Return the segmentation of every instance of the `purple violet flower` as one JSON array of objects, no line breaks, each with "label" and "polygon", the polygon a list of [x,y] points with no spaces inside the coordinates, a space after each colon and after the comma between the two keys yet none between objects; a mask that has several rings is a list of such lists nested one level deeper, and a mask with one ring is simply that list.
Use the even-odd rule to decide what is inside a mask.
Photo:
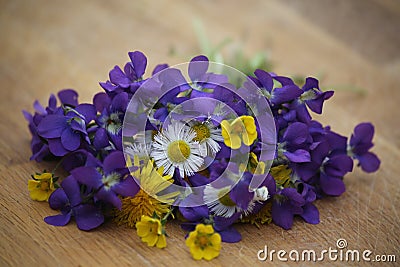
[{"label": "purple violet flower", "polygon": [[301,162],[310,162],[310,154],[308,150],[311,139],[307,124],[296,122],[289,125],[286,129],[284,133],[281,141],[278,146],[278,155],[282,154],[292,162],[300,163]]},{"label": "purple violet flower", "polygon": [[351,137],[349,146],[348,153],[354,158],[358,160],[358,166],[361,166],[362,170],[369,173],[374,172],[378,170],[380,165],[380,161],[378,157],[373,153],[368,151],[373,147],[372,139],[374,134],[374,126],[370,123],[361,123],[355,127],[354,132]]},{"label": "purple violet flower", "polygon": [[135,196],[140,189],[138,185],[130,175],[128,169],[126,168],[125,161],[122,151],[114,151],[107,156],[104,160],[102,169],[89,166],[79,167],[71,171],[72,176],[80,182],[95,191],[95,199],[102,200],[113,205],[113,206],[121,210],[122,203],[118,195],[126,197],[130,196],[131,197]]},{"label": "purple violet flower", "polygon": [[128,94],[124,92],[122,92],[115,95],[112,100],[109,96],[104,93],[100,93],[96,95],[93,100],[94,104],[96,107],[97,111],[101,112],[100,116],[96,119],[97,123],[100,127],[96,132],[93,143],[97,150],[109,146],[110,144],[109,139],[114,145],[114,149],[121,150],[122,152],[122,126],[127,106],[129,101]]},{"label": "purple violet flower", "polygon": [[[268,100],[271,102],[272,106],[277,105],[284,103],[290,102],[298,97],[302,94],[302,90],[290,79],[286,77],[282,77],[276,76],[272,77],[269,73],[263,70],[257,69],[254,73],[257,78],[251,77],[249,78],[256,83],[256,85],[262,88],[263,92]],[[274,87],[274,83],[273,79],[281,83],[282,87]]]},{"label": "purple violet flower", "polygon": [[291,228],[293,224],[293,219],[294,215],[299,215],[303,213],[302,207],[305,203],[305,201],[301,194],[299,194],[295,188],[284,188],[276,194],[274,196],[272,207],[272,218],[274,223],[283,228],[287,230]]},{"label": "purple violet flower", "polygon": [[334,92],[332,91],[328,91],[322,92],[320,88],[319,87],[319,83],[317,79],[310,77],[308,77],[303,87],[302,88],[303,92],[300,97],[300,101],[304,102],[311,110],[318,114],[321,114],[324,101],[327,100],[333,96]]},{"label": "purple violet flower", "polygon": [[125,92],[132,94],[138,89],[143,82],[143,77],[147,64],[147,58],[143,53],[139,51],[129,52],[128,54],[131,60],[131,61],[125,64],[124,71],[119,66],[115,66],[109,73],[110,80],[100,83],[101,86],[108,94],[113,95],[116,93]]},{"label": "purple violet flower", "polygon": [[209,67],[209,61],[207,57],[203,55],[193,57],[190,62],[188,68],[188,73],[191,80],[190,87],[192,90],[191,96],[192,98],[200,96],[205,96],[201,93],[206,89],[212,89],[221,84],[229,83],[228,76],[224,75],[207,72]]},{"label": "purple violet flower", "polygon": [[[40,160],[46,159],[52,156],[62,156],[65,149],[57,149],[58,143],[56,144],[55,140],[48,140],[47,137],[40,134],[44,126],[49,123],[48,128],[57,127],[57,125],[54,125],[48,117],[53,118],[63,113],[63,108],[68,109],[72,109],[78,106],[78,96],[77,92],[71,89],[65,89],[58,92],[58,97],[61,103],[61,107],[57,107],[57,100],[55,96],[51,95],[48,103],[48,107],[44,108],[38,101],[34,102],[35,113],[32,115],[26,111],[23,111],[25,118],[28,122],[30,131],[32,135],[31,147],[32,153],[31,160],[42,161]],[[39,126],[43,119],[45,122],[40,126]],[[91,118],[95,118],[92,115]],[[52,144],[50,148],[50,143]]]},{"label": "purple violet flower", "polygon": [[102,213],[100,208],[94,204],[84,202],[80,191],[80,187],[78,181],[71,176],[67,176],[61,183],[61,188],[59,188],[53,192],[49,199],[49,204],[52,209],[60,210],[61,214],[58,215],[45,217],[44,221],[49,224],[56,226],[64,226],[74,217],[79,229],[87,231],[95,228],[101,225],[104,221],[104,216]]},{"label": "purple violet flower", "polygon": [[50,152],[57,156],[63,156],[72,151],[76,150],[80,147],[82,142],[90,143],[87,131],[87,124],[95,118],[96,114],[95,107],[90,104],[81,104],[73,108],[66,106],[64,109],[64,113],[61,109],[55,114],[50,114],[42,119],[37,127],[38,135],[47,139]]},{"label": "purple violet flower", "polygon": [[272,211],[272,218],[275,224],[287,230],[291,228],[293,224],[293,219],[295,215],[298,215],[304,219],[307,223],[314,224],[318,224],[320,220],[319,219],[319,212],[315,205],[312,202],[316,200],[316,195],[314,191],[312,186],[301,182],[296,182],[296,188],[285,188],[281,190],[273,196]]}]

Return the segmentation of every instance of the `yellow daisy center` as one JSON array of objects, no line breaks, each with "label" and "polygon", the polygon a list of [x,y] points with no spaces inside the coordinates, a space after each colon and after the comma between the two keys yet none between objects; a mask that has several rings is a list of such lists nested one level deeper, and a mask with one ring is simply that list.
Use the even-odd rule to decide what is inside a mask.
[{"label": "yellow daisy center", "polygon": [[172,162],[177,163],[181,163],[185,161],[189,158],[191,151],[189,144],[186,142],[182,140],[176,140],[178,141],[171,142],[168,147],[167,149],[167,153],[168,157]]},{"label": "yellow daisy center", "polygon": [[192,140],[200,142],[206,140],[204,139],[210,138],[210,131],[208,127],[204,124],[197,124],[191,127],[196,133],[196,137]]},{"label": "yellow daisy center", "polygon": [[229,207],[236,206],[235,202],[230,198],[229,194],[230,188],[224,188],[218,192],[218,198],[221,204],[222,204]]}]

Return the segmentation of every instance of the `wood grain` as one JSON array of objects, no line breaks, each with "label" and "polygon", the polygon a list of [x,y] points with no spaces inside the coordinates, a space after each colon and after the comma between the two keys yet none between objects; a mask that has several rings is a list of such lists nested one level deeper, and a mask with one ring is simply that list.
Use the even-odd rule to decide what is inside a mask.
[{"label": "wood grain", "polygon": [[[355,12],[359,1],[341,1],[338,5],[317,1],[298,2],[288,1],[253,1],[234,4],[229,1],[86,1],[4,1],[0,2],[0,78],[1,82],[0,129],[0,215],[0,266],[172,266],[198,265],[213,266],[285,265],[290,263],[257,261],[257,251],[263,248],[292,250],[313,249],[317,251],[334,247],[337,239],[346,238],[349,249],[371,250],[376,254],[395,254],[399,262],[400,228],[399,224],[400,190],[400,136],[399,101],[400,67],[399,38],[390,37],[394,29],[398,34],[400,9],[396,1],[363,1],[374,7],[370,16]],[[128,60],[127,51],[141,50],[148,56],[150,69],[159,63],[179,63],[189,60],[198,50],[192,26],[192,18],[199,18],[204,24],[210,37],[215,44],[228,36],[243,46],[245,52],[250,55],[256,51],[268,51],[274,64],[274,70],[282,75],[323,76],[322,87],[337,89],[335,96],[324,106],[324,115],[317,118],[347,136],[358,122],[371,121],[376,125],[375,152],[381,157],[382,165],[378,172],[368,175],[357,170],[344,178],[348,191],[341,197],[317,201],[321,219],[320,225],[309,225],[298,219],[291,230],[285,231],[274,225],[258,228],[240,224],[237,229],[243,234],[243,241],[235,244],[223,244],[220,256],[211,262],[194,262],[184,243],[185,232],[175,223],[168,224],[168,248],[161,250],[148,247],[140,241],[133,230],[108,223],[99,229],[91,232],[79,231],[73,223],[61,228],[52,227],[43,222],[43,217],[54,214],[47,204],[31,201],[27,189],[27,181],[32,173],[54,166],[50,163],[29,162],[30,150],[30,136],[21,109],[32,111],[32,102],[36,99],[45,104],[49,95],[63,88],[76,88],[79,92],[81,101],[91,101],[92,96],[101,89],[97,82],[107,80],[109,69]],[[364,95],[341,89],[348,85],[364,88]],[[344,21],[339,24],[332,13],[347,11]],[[369,43],[368,36],[378,35],[380,40]],[[343,262],[326,262],[326,266],[342,266]],[[381,25],[393,27],[381,32]],[[346,264],[358,266],[363,262]],[[307,262],[293,263],[308,266]],[[171,48],[178,53],[170,55]]]}]

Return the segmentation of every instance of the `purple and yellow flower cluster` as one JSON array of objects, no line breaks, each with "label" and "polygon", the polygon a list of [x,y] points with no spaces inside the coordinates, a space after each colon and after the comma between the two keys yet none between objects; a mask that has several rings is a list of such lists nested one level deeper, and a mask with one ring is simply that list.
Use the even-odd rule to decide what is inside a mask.
[{"label": "purple and yellow flower cluster", "polygon": [[272,222],[285,229],[291,229],[295,215],[312,224],[319,223],[319,213],[313,201],[329,196],[339,196],[345,192],[344,175],[353,170],[353,160],[366,172],[375,172],[381,163],[371,150],[374,127],[369,123],[362,123],[356,126],[350,138],[340,135],[312,118],[312,112],[321,114],[324,102],[333,96],[333,91],[322,91],[316,78],[307,77],[303,85],[296,84],[292,79],[258,69],[254,71],[254,76],[247,77],[241,82],[233,81],[227,73],[215,71],[206,56],[196,56],[187,66],[187,76],[180,69],[161,64],[155,68],[149,78],[145,78],[147,59],[142,52],[129,52],[130,61],[122,69],[117,65],[109,72],[109,80],[99,83],[105,91],[95,95],[92,103],[78,103],[78,92],[70,89],[60,91],[57,98],[52,94],[46,107],[34,102],[34,114],[23,111],[32,135],[31,147],[32,153],[31,160],[57,160],[70,176],[53,182],[51,173],[36,176],[28,183],[32,198],[36,200],[48,200],[50,207],[60,211],[59,215],[46,217],[44,222],[57,226],[67,225],[73,217],[80,230],[90,230],[102,225],[107,217],[113,218],[114,222],[136,228],[139,235],[149,246],[166,247],[165,226],[169,216],[182,220],[182,227],[191,232],[186,243],[195,259],[211,259],[219,255],[220,242],[239,242],[242,236],[234,227],[235,223],[265,224]]}]

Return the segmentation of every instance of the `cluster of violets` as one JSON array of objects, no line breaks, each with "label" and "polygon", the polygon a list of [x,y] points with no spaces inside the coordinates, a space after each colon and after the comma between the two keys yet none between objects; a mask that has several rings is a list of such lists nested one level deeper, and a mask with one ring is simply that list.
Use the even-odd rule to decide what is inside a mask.
[{"label": "cluster of violets", "polygon": [[[221,242],[239,242],[242,236],[234,227],[235,223],[265,224],[272,222],[285,229],[291,229],[295,217],[302,218],[306,223],[319,224],[319,213],[313,201],[329,196],[339,196],[345,192],[344,175],[353,170],[353,160],[364,172],[374,172],[379,168],[380,162],[377,156],[371,152],[374,127],[369,123],[362,123],[356,126],[350,138],[341,135],[311,118],[311,112],[321,114],[324,101],[332,97],[333,91],[322,91],[316,78],[307,77],[303,85],[298,85],[291,79],[258,69],[247,79],[256,85],[267,102],[273,117],[276,143],[274,156],[267,160],[260,157],[261,130],[263,122],[257,120],[246,102],[231,90],[227,90],[228,78],[222,75],[194,68],[195,62],[209,62],[206,56],[196,56],[189,64],[189,82],[181,75],[181,82],[159,100],[147,119],[146,132],[150,133],[150,141],[143,147],[132,145],[124,148],[122,132],[124,119],[130,100],[136,92],[149,78],[144,77],[148,60],[142,52],[129,52],[130,61],[122,69],[117,65],[109,72],[109,80],[99,84],[105,90],[95,95],[92,103],[78,103],[78,92],[71,89],[62,90],[55,96],[51,94],[47,107],[34,103],[35,114],[23,111],[32,135],[31,148],[32,152],[31,161],[56,160],[70,175],[58,180],[48,173],[37,174],[28,182],[32,199],[48,201],[51,208],[60,211],[59,215],[49,216],[44,219],[46,223],[57,226],[64,226],[74,219],[79,229],[90,230],[102,225],[107,218],[113,218],[117,223],[135,227],[139,236],[150,246],[165,247],[165,225],[170,215],[181,220],[183,228],[191,232],[187,238],[186,243],[195,259],[218,257]],[[206,115],[188,123],[177,120],[169,120],[169,111],[186,101],[205,97],[218,100],[226,104],[237,114],[236,118],[227,117],[215,111],[215,105]],[[141,188],[141,183],[151,184],[155,173],[170,183],[188,189],[187,194],[178,201],[163,201],[146,195]],[[229,158],[245,147],[249,152],[248,166],[229,165]],[[234,179],[226,177],[215,186],[210,183],[219,179],[228,167],[230,175],[241,174]],[[251,183],[253,175],[264,175],[263,181],[253,189]],[[167,69],[168,65],[162,64],[153,69],[152,76]],[[170,200],[174,193],[168,191],[167,184],[154,192],[166,191]],[[204,187],[199,193],[191,193],[190,187]],[[198,199],[204,204],[195,206],[187,204]],[[162,125],[168,120],[168,126]]]}]

